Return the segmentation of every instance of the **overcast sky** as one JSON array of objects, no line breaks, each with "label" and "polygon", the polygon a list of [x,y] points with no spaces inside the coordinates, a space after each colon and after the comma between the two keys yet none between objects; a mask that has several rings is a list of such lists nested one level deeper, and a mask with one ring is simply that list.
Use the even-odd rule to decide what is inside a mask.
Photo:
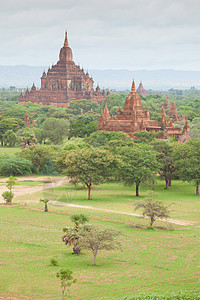
[{"label": "overcast sky", "polygon": [[0,65],[19,65],[23,64],[35,66],[47,66],[57,62],[60,49],[63,45],[65,29],[68,31],[69,44],[73,51],[74,61],[87,69],[120,69],[139,70],[144,69],[148,70],[157,69],[200,70],[200,0],[195,0],[0,0]]}]

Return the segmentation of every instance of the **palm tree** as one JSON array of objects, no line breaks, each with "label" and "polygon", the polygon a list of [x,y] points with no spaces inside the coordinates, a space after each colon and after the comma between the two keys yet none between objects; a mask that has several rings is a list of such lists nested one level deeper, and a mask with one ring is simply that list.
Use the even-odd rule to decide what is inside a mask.
[{"label": "palm tree", "polygon": [[86,215],[80,214],[78,215],[73,215],[70,217],[72,222],[74,223],[74,227],[69,227],[63,228],[63,232],[66,234],[62,236],[62,239],[65,244],[69,246],[73,245],[73,254],[80,254],[81,249],[80,248],[78,241],[78,232],[82,225],[90,220],[89,219]]},{"label": "palm tree", "polygon": [[40,199],[40,202],[43,202],[45,205],[45,210],[43,211],[48,212],[48,208],[47,203],[50,201],[47,199]]}]

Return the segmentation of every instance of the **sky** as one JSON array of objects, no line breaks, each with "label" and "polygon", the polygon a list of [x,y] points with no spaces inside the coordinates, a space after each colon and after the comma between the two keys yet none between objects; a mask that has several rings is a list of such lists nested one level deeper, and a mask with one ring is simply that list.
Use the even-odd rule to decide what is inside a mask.
[{"label": "sky", "polygon": [[63,45],[65,32],[67,29],[69,42],[73,52],[74,61],[85,69],[113,69],[146,70],[168,69],[183,70],[193,70],[200,71],[200,0],[194,0],[67,0],[0,0],[0,65],[15,65],[50,66],[58,61],[59,50]]}]

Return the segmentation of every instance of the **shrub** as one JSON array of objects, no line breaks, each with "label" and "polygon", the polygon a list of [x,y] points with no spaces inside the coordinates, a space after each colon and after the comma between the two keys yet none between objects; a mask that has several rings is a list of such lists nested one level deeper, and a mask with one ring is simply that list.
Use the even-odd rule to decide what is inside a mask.
[{"label": "shrub", "polygon": [[5,191],[2,195],[2,196],[4,199],[6,203],[7,204],[11,204],[12,202],[13,196],[14,198],[14,193],[9,191]]},{"label": "shrub", "polygon": [[31,163],[30,161],[23,158],[17,157],[5,157],[0,160],[0,174],[3,176],[12,176],[29,175],[31,172]]},{"label": "shrub", "polygon": [[50,260],[50,264],[53,266],[59,266],[59,263],[57,259],[55,258],[51,258]]}]

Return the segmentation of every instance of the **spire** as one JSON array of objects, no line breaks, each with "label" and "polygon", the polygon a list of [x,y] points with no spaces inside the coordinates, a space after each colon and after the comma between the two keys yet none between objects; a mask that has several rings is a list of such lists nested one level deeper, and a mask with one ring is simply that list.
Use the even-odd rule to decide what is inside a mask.
[{"label": "spire", "polygon": [[149,110],[148,111],[148,106],[146,106],[146,112],[145,112],[147,117],[150,117]]},{"label": "spire", "polygon": [[170,121],[168,127],[174,127],[172,122],[172,118],[170,118]]},{"label": "spire", "polygon": [[163,126],[166,127],[167,126],[167,122],[166,117],[163,113],[162,119],[160,123],[161,127]]},{"label": "spire", "polygon": [[190,128],[189,125],[187,117],[185,123],[182,134],[185,134],[190,132]]},{"label": "spire", "polygon": [[135,87],[135,85],[134,78],[132,84],[131,93],[132,93],[136,92]]},{"label": "spire", "polygon": [[111,118],[109,112],[107,105],[107,103],[106,103],[103,113],[103,117],[106,119],[110,119]]},{"label": "spire", "polygon": [[66,30],[65,35],[64,47],[69,47],[68,39],[67,35],[67,31]]},{"label": "spire", "polygon": [[161,112],[160,113],[166,116],[166,114],[163,106],[162,105]]}]

